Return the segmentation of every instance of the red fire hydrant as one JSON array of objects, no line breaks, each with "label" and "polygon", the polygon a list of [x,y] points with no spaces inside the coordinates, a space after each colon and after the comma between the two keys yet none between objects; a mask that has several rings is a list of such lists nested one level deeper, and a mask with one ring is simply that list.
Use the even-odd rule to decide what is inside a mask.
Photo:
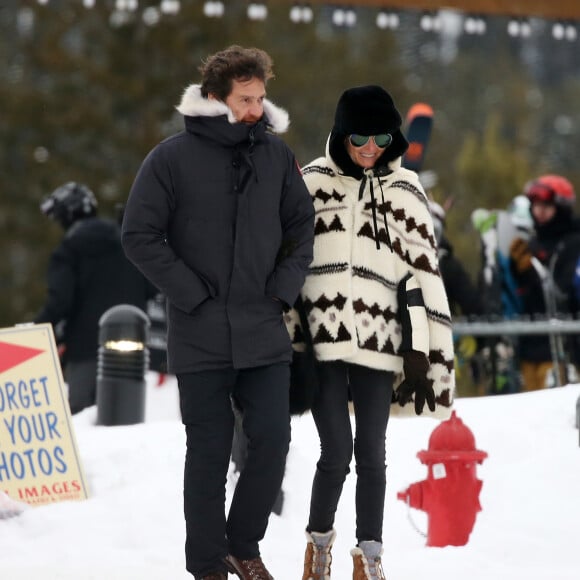
[{"label": "red fire hydrant", "polygon": [[477,512],[482,510],[479,500],[482,483],[476,476],[476,463],[482,464],[488,453],[476,449],[473,433],[453,411],[449,420],[443,422],[433,430],[429,440],[429,450],[416,453],[419,459],[428,466],[428,475],[426,480],[411,484],[406,490],[398,493],[397,498],[406,502],[412,507],[426,512],[428,516],[427,546],[441,547],[449,545],[461,546],[466,544],[475,522]]}]

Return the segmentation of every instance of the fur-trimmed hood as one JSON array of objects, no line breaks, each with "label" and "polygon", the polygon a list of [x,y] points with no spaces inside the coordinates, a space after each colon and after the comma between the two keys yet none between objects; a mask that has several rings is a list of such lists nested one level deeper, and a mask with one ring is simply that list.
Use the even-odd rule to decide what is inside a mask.
[{"label": "fur-trimmed hood", "polygon": [[[193,84],[185,89],[180,103],[176,108],[178,112],[185,116],[192,117],[197,117],[202,116],[209,117],[226,116],[229,122],[233,124],[237,122],[232,111],[224,102],[216,100],[210,100],[201,96],[201,86],[198,84]],[[264,119],[268,127],[272,132],[280,134],[286,132],[289,126],[289,116],[287,111],[279,107],[267,99],[264,99]]]}]

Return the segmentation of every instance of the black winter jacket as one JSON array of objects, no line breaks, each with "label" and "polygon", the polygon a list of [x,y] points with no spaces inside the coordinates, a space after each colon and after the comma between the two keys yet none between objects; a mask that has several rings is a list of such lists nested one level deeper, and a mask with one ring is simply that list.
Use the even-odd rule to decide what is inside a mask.
[{"label": "black winter jacket", "polygon": [[314,208],[293,154],[281,139],[267,131],[268,125],[280,131],[287,127],[287,114],[266,100],[264,118],[254,126],[235,122],[228,107],[223,103],[202,98],[198,86],[193,85],[186,90],[178,110],[185,115],[186,130],[165,140],[153,149],[142,164],[130,193],[123,220],[123,243],[127,255],[168,299],[168,369],[175,374],[231,367],[246,368],[291,360],[291,344],[283,319],[283,308],[295,303],[312,259]]},{"label": "black winter jacket", "polygon": [[33,322],[40,323],[50,322],[54,326],[63,324],[63,336],[57,336],[58,341],[66,346],[63,362],[96,359],[98,351],[98,322],[102,314],[110,308],[119,304],[129,304],[145,310],[147,300],[155,295],[157,291],[124,255],[121,243],[120,228],[116,223],[95,217],[78,220],[68,230],[50,258],[48,270],[48,294],[46,303]]}]

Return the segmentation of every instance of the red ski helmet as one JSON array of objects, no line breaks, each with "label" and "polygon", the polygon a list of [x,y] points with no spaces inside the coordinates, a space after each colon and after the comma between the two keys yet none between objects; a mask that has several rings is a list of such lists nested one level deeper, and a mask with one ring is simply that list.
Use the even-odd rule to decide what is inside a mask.
[{"label": "red ski helmet", "polygon": [[566,178],[556,175],[544,175],[527,183],[524,188],[524,193],[531,203],[535,201],[541,201],[547,203],[551,203],[566,208],[572,208],[575,203],[576,198],[573,185]]}]

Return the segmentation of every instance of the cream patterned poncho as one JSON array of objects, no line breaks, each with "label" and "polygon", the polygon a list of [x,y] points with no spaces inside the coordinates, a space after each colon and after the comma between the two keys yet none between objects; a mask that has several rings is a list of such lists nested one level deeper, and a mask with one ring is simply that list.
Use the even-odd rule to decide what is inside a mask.
[{"label": "cream patterned poncho", "polygon": [[[402,336],[397,304],[397,288],[402,280],[411,274],[422,293],[425,306],[428,329],[423,328],[419,343],[426,345],[430,362],[429,376],[433,379],[437,405],[434,413],[425,408],[422,416],[449,417],[454,395],[454,355],[449,306],[438,266],[438,259],[432,221],[425,194],[416,174],[401,167],[401,157],[390,162],[384,176],[378,177],[367,169],[362,180],[343,175],[328,154],[303,168],[304,179],[313,198],[316,213],[314,259],[301,294],[307,314],[317,361],[339,360],[401,374],[404,362],[399,353]],[[296,311],[291,310],[286,317],[286,322],[295,347],[302,335]],[[397,402],[391,407],[394,414],[414,415],[414,405],[410,403],[401,408]],[[373,198],[377,204],[373,213]]]}]

